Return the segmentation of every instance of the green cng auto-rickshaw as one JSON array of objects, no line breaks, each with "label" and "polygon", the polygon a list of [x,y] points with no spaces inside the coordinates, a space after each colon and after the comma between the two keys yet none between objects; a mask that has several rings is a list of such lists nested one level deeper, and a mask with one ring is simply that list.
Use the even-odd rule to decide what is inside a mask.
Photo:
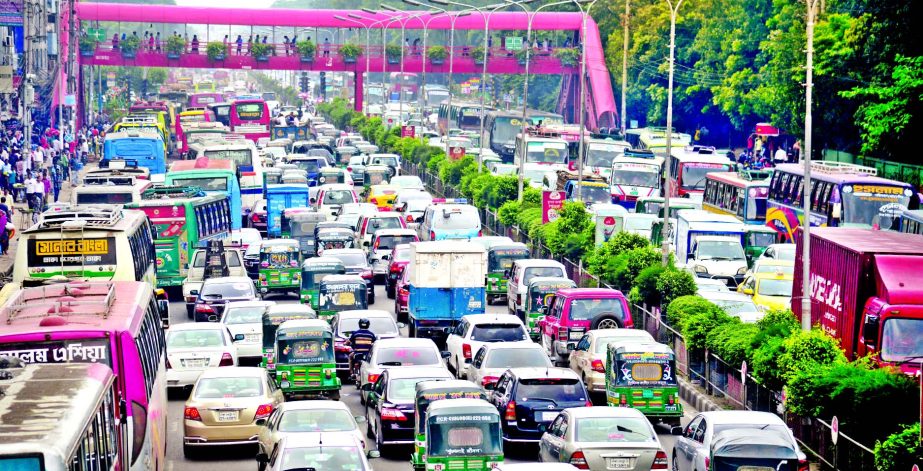
[{"label": "green cng auto-rickshaw", "polygon": [[380,184],[386,184],[393,175],[393,170],[389,167],[381,165],[368,165],[365,170],[365,177],[364,184],[366,187]]},{"label": "green cng auto-rickshaw", "polygon": [[290,239],[274,240],[269,244],[263,244],[260,249],[260,259],[258,285],[261,297],[271,292],[280,292],[297,291],[300,285],[301,272],[299,268],[301,260],[301,254],[298,241]]},{"label": "green cng auto-rickshaw", "polygon": [[263,358],[261,362],[261,367],[265,368],[269,371],[273,371],[275,367],[275,361],[274,346],[276,330],[283,323],[292,320],[296,320],[317,319],[316,312],[308,306],[294,305],[275,305],[266,310],[262,316],[262,342]]},{"label": "green cng auto-rickshaw", "polygon": [[522,243],[513,243],[511,244],[501,244],[490,246],[487,251],[487,259],[488,263],[486,279],[486,295],[488,305],[497,298],[505,296],[507,292],[507,287],[508,277],[506,273],[510,270],[515,260],[530,258],[530,252],[527,245]]},{"label": "green cng auto-rickshaw", "polygon": [[673,425],[679,425],[683,412],[683,407],[680,401],[676,376],[675,357],[673,350],[665,345],[648,341],[644,342],[627,340],[608,343],[605,370],[607,402],[611,406],[636,408],[651,419],[660,420]]},{"label": "green cng auto-rickshaw", "polygon": [[309,207],[293,207],[291,208],[287,208],[282,211],[280,223],[281,225],[282,237],[286,238],[291,237],[291,220],[297,215],[314,213],[314,209]]},{"label": "green cng auto-rickshaw", "polygon": [[745,228],[745,242],[744,249],[748,264],[752,268],[753,262],[761,256],[768,246],[779,242],[779,234],[776,230],[764,225],[747,225]]},{"label": "green cng auto-rickshaw", "polygon": [[308,304],[316,311],[319,307],[319,289],[321,281],[327,276],[336,274],[338,275],[345,274],[346,270],[341,260],[331,257],[316,257],[304,261],[301,268],[301,289],[300,296],[302,304]]},{"label": "green cng auto-rickshaw", "polygon": [[356,248],[356,243],[355,232],[348,228],[336,227],[327,227],[316,230],[315,247],[316,255],[321,256],[325,250],[332,249],[343,249]]},{"label": "green cng auto-rickshaw", "polygon": [[336,167],[325,167],[318,170],[318,185],[341,183],[346,183],[346,175],[343,169]]},{"label": "green cng auto-rickshaw", "polygon": [[368,287],[364,279],[357,275],[329,275],[320,280],[318,318],[329,321],[338,312],[350,310],[368,309]]},{"label": "green cng auto-rickshaw", "polygon": [[324,320],[295,320],[285,322],[278,327],[275,338],[276,361],[275,366],[275,378],[287,399],[292,396],[322,396],[339,401],[341,383],[336,374],[333,333],[331,328]]},{"label": "green cng auto-rickshaw", "polygon": [[415,416],[415,446],[412,458],[412,463],[414,471],[421,471],[425,469],[426,464],[424,460],[426,453],[426,413],[431,403],[441,400],[462,398],[487,400],[487,395],[484,389],[470,381],[462,380],[429,380],[416,383],[414,418]]},{"label": "green cng auto-rickshaw", "polygon": [[576,287],[576,283],[572,279],[561,277],[534,277],[530,281],[527,287],[527,296],[525,300],[525,306],[523,311],[525,316],[524,323],[528,328],[530,336],[534,340],[538,340],[540,336],[538,322],[544,314],[542,310],[546,303],[548,297],[552,295],[559,289]]},{"label": "green cng auto-rickshaw", "polygon": [[483,399],[466,399],[441,399],[430,404],[426,413],[425,434],[425,452],[422,459],[427,469],[490,471],[504,461],[501,434],[500,416],[496,407]]}]

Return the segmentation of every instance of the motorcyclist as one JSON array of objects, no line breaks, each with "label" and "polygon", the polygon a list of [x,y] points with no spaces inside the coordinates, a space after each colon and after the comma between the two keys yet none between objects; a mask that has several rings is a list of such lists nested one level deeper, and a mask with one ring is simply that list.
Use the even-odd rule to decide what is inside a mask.
[{"label": "motorcyclist", "polygon": [[350,371],[355,372],[360,362],[367,356],[377,338],[374,332],[369,330],[370,322],[368,318],[361,318],[358,323],[359,329],[352,332],[346,343],[352,347],[352,352],[350,358]]}]

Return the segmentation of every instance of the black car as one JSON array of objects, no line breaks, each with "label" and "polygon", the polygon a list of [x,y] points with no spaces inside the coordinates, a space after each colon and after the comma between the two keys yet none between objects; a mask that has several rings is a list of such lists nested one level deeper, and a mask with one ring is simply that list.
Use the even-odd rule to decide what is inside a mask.
[{"label": "black car", "polygon": [[393,366],[384,370],[375,383],[363,384],[363,390],[368,392],[368,398],[366,402],[366,418],[369,435],[375,438],[377,449],[383,452],[386,445],[414,444],[414,432],[415,417],[414,412],[415,392],[416,384],[421,381],[453,378],[446,368],[440,367],[403,366]]},{"label": "black car", "polygon": [[360,249],[332,249],[324,251],[323,256],[336,258],[342,261],[347,274],[354,275],[358,275],[364,279],[368,288],[368,304],[371,305],[375,303],[375,291],[374,278],[372,268],[367,259],[364,251]]},{"label": "black car", "polygon": [[259,279],[260,252],[261,242],[257,242],[249,245],[244,255],[243,263],[247,274],[250,279],[255,280]]},{"label": "black car", "polygon": [[254,301],[259,299],[252,280],[247,277],[233,276],[206,279],[199,290],[194,290],[190,293],[197,296],[193,309],[195,322],[218,322],[227,303],[237,301]]},{"label": "black car", "polygon": [[490,393],[489,401],[496,406],[503,417],[502,424],[502,434],[504,442],[519,442],[538,443],[549,424],[555,419],[561,410],[572,407],[592,406],[589,395],[583,383],[572,369],[553,367],[551,368],[512,368],[505,371]]}]

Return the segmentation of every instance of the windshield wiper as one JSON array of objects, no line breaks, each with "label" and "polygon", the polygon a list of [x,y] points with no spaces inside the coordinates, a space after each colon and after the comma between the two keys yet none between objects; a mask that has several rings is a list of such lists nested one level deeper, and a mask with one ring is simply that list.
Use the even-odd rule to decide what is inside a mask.
[{"label": "windshield wiper", "polygon": [[625,432],[633,434],[637,434],[638,433],[621,425],[617,425],[617,429],[622,432]]}]

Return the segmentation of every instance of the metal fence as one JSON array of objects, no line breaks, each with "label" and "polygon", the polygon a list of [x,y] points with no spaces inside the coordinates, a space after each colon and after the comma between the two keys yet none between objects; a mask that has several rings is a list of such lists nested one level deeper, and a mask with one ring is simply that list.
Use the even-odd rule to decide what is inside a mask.
[{"label": "metal fence", "polygon": [[848,471],[874,471],[874,451],[860,443],[844,433],[839,432],[837,442],[834,446],[832,435],[832,426],[819,418],[801,418],[790,415],[787,422],[804,451],[813,455],[818,459],[825,469]]}]

